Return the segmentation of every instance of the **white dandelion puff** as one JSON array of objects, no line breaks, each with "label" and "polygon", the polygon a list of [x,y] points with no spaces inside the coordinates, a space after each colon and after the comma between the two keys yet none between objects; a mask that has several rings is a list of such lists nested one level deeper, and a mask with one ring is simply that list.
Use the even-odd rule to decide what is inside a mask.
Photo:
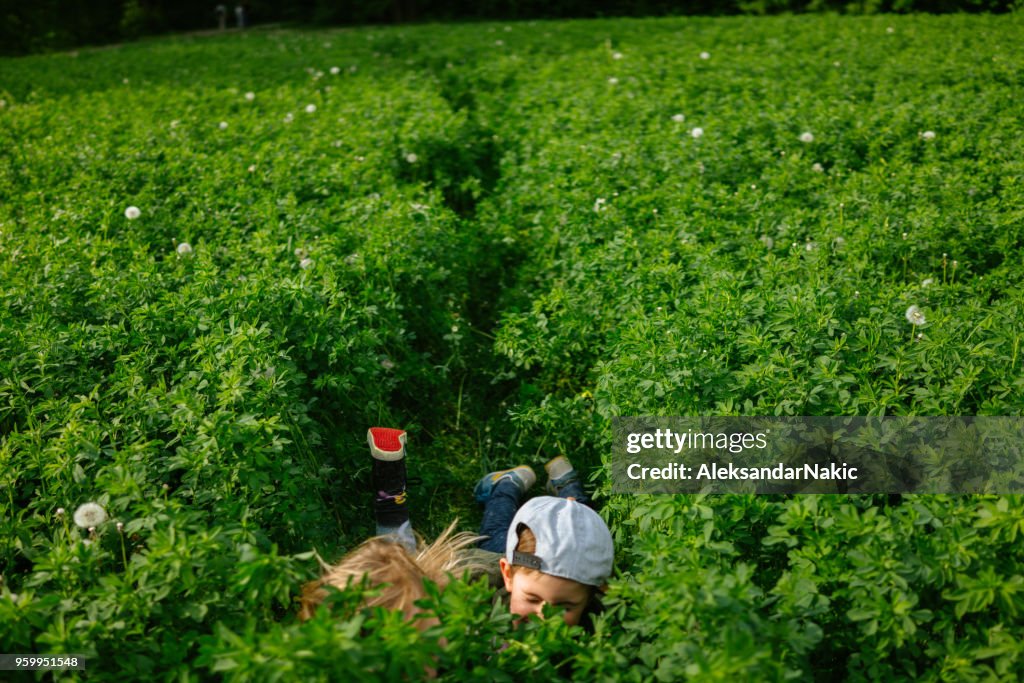
[{"label": "white dandelion puff", "polygon": [[188,242],[183,242],[178,245],[176,250],[178,255],[181,256],[191,254],[193,250],[191,246]]},{"label": "white dandelion puff", "polygon": [[130,220],[134,220],[140,217],[141,212],[139,208],[135,206],[130,206],[125,209],[124,214],[126,218]]},{"label": "white dandelion puff", "polygon": [[925,278],[921,283],[922,288],[931,286],[934,282],[933,278],[928,277],[930,278]]},{"label": "white dandelion puff", "polygon": [[408,153],[405,157],[406,162],[412,164],[416,163],[418,160],[418,156],[414,153]]},{"label": "white dandelion puff", "polygon": [[221,121],[219,124],[219,129],[221,130],[225,130],[227,129],[229,124],[225,121]]},{"label": "white dandelion puff", "polygon": [[602,197],[596,198],[593,208],[594,212],[599,212],[605,209],[606,199]]},{"label": "white dandelion puff", "polygon": [[496,40],[495,41],[495,45],[498,46],[502,46],[504,45],[504,41],[500,39]]},{"label": "white dandelion puff", "polygon": [[816,162],[812,166],[812,171],[818,173],[822,173],[824,172],[824,168],[821,163]]},{"label": "white dandelion puff", "polygon": [[814,141],[814,137],[813,133],[809,132],[804,132],[799,136],[799,140],[804,143],[810,143]]},{"label": "white dandelion puff", "polygon": [[699,55],[699,59],[706,60],[710,59],[710,53],[706,51],[702,51]]},{"label": "white dandelion puff", "polygon": [[618,84],[619,80],[615,77],[611,77],[607,80],[609,84],[614,85]]},{"label": "white dandelion puff", "polygon": [[895,31],[894,27],[890,27],[892,26],[886,28],[886,33],[891,34],[895,32]]},{"label": "white dandelion puff", "polygon": [[927,140],[933,140],[936,136],[936,132],[929,130],[920,133],[922,139]]},{"label": "white dandelion puff", "polygon": [[677,113],[679,114],[676,114],[671,117],[674,122],[680,123],[685,121],[685,115],[681,113]]},{"label": "white dandelion puff", "polygon": [[257,169],[256,165],[250,165],[247,169],[248,172],[250,173],[254,173]]},{"label": "white dandelion puff", "polygon": [[704,133],[703,129],[699,127],[695,127],[690,132],[691,136],[696,139],[702,137]]},{"label": "white dandelion puff", "polygon": [[56,509],[55,515],[59,518],[61,518],[65,514],[65,510],[62,506]]},{"label": "white dandelion puff", "polygon": [[308,256],[308,252],[305,248],[299,247],[294,250],[294,256],[299,259],[304,259]]},{"label": "white dandelion puff", "polygon": [[773,249],[774,245],[774,241],[773,238],[767,235],[762,235],[758,238],[764,246],[769,250]]},{"label": "white dandelion puff", "polygon": [[252,102],[255,98],[255,93],[251,91],[247,92],[246,92],[244,96],[246,100]]},{"label": "white dandelion puff", "polygon": [[354,265],[359,262],[360,257],[359,253],[352,253],[345,258],[345,263],[350,266]]},{"label": "white dandelion puff", "polygon": [[293,114],[290,112],[285,115],[284,120],[285,123],[291,123],[293,120]]},{"label": "white dandelion puff", "polygon": [[390,370],[395,367],[395,363],[390,359],[385,357],[380,360],[380,366],[386,370]]},{"label": "white dandelion puff", "polygon": [[616,60],[619,60],[623,58],[623,54],[620,52],[615,52],[612,54],[612,58]]},{"label": "white dandelion puff", "polygon": [[94,528],[96,526],[103,523],[107,518],[107,514],[103,507],[96,503],[92,502],[88,502],[83,504],[77,508],[73,516],[74,521],[77,526],[84,529]]},{"label": "white dandelion puff", "polygon": [[169,125],[172,129],[176,128],[180,125],[180,121],[178,120],[172,120]]},{"label": "white dandelion puff", "polygon": [[814,251],[817,247],[817,243],[809,241],[805,243],[805,250],[808,252]]},{"label": "white dandelion puff", "polygon": [[330,73],[333,75],[338,75],[341,70],[339,66],[334,66],[330,68]]},{"label": "white dandelion puff", "polygon": [[299,265],[303,270],[307,270],[313,267],[314,261],[308,257],[303,259],[302,259]]},{"label": "white dandelion puff", "polygon": [[316,112],[317,108],[315,104],[308,104],[305,108],[306,113],[307,113],[311,114]]},{"label": "white dandelion puff", "polygon": [[912,305],[906,310],[905,317],[913,326],[920,326],[925,324],[926,320],[925,316],[918,306]]},{"label": "white dandelion puff", "polygon": [[123,523],[119,521],[116,525],[116,530],[117,528],[118,533],[123,533],[124,525]]}]

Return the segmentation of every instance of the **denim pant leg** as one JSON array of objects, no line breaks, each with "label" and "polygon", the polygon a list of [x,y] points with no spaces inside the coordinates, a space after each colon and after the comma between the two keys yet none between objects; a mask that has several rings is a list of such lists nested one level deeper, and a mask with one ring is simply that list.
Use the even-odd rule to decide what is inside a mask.
[{"label": "denim pant leg", "polygon": [[506,479],[498,482],[493,489],[490,498],[486,503],[480,530],[480,534],[489,537],[479,543],[479,548],[504,554],[509,528],[518,508],[521,494],[519,489],[514,482]]}]

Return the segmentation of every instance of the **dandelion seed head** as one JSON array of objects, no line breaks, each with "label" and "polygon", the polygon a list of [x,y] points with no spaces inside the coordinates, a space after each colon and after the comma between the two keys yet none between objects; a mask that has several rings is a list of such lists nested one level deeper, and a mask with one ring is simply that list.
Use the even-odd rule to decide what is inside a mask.
[{"label": "dandelion seed head", "polygon": [[926,320],[925,316],[918,306],[912,305],[906,310],[905,317],[913,326],[920,326],[925,324]]},{"label": "dandelion seed head", "polygon": [[804,143],[810,143],[814,141],[814,136],[812,132],[806,131],[799,136],[799,140]]},{"label": "dandelion seed head", "polygon": [[128,206],[125,210],[124,214],[126,218],[130,220],[134,220],[140,217],[141,213],[140,209],[135,206]]},{"label": "dandelion seed head", "polygon": [[81,505],[77,508],[73,516],[74,522],[78,527],[86,529],[91,529],[107,520],[107,514],[103,507],[94,502],[89,502]]},{"label": "dandelion seed head", "polygon": [[408,153],[405,157],[406,162],[414,165],[418,160],[418,156],[414,153]]},{"label": "dandelion seed head", "polygon": [[176,250],[178,255],[182,256],[190,254],[194,251],[191,246],[188,242],[183,242],[178,245]]},{"label": "dandelion seed head", "polygon": [[675,122],[680,123],[685,121],[685,115],[681,113],[678,113],[674,115],[670,118]]},{"label": "dandelion seed head", "polygon": [[395,367],[395,363],[390,359],[385,357],[380,360],[380,366],[386,370],[391,370]]},{"label": "dandelion seed head", "polygon": [[255,93],[251,91],[245,93],[244,98],[248,101],[252,102],[255,98]]},{"label": "dandelion seed head", "polygon": [[886,33],[891,34],[895,32],[895,29],[891,26],[886,28]]},{"label": "dandelion seed head", "polygon": [[614,85],[618,84],[619,80],[615,77],[612,77],[608,78],[608,83],[612,85]]},{"label": "dandelion seed head", "polygon": [[594,212],[599,212],[605,209],[606,199],[602,197],[598,197],[595,201],[593,208]]},{"label": "dandelion seed head", "polygon": [[294,250],[294,256],[300,260],[305,258],[308,256],[308,252],[305,248],[299,247]]},{"label": "dandelion seed head", "polygon": [[702,137],[704,133],[703,129],[699,127],[695,127],[690,132],[691,136],[696,139]]},{"label": "dandelion seed head", "polygon": [[933,284],[934,282],[933,278],[928,278],[924,279],[921,284],[922,287],[927,287]]},{"label": "dandelion seed head", "polygon": [[123,523],[119,521],[116,525],[116,530],[117,528],[118,533],[123,533],[124,524]]},{"label": "dandelion seed head", "polygon": [[176,128],[180,125],[180,121],[178,120],[172,120],[169,125],[172,129]]},{"label": "dandelion seed head", "polygon": [[907,240],[908,238],[908,234],[907,232],[903,232],[902,234],[902,238],[903,240]]},{"label": "dandelion seed head", "polygon": [[774,242],[773,238],[767,235],[761,235],[759,238],[760,242],[770,251],[774,246]]},{"label": "dandelion seed head", "polygon": [[933,140],[936,136],[936,132],[928,130],[921,133],[921,137],[925,140]]},{"label": "dandelion seed head", "polygon": [[250,173],[254,173],[257,169],[256,165],[250,165],[247,169],[248,172]]},{"label": "dandelion seed head", "polygon": [[301,269],[306,270],[312,268],[314,264],[313,260],[307,257],[301,260],[299,265]]},{"label": "dandelion seed head", "polygon": [[306,113],[307,113],[311,114],[316,112],[317,108],[315,104],[308,104],[305,108]]},{"label": "dandelion seed head", "polygon": [[821,163],[815,162],[812,166],[812,171],[816,172],[817,173],[822,173],[824,172],[824,168]]},{"label": "dandelion seed head", "polygon": [[710,53],[706,51],[702,51],[699,55],[699,59],[706,60],[710,59]]},{"label": "dandelion seed head", "polygon": [[221,121],[218,126],[220,130],[225,130],[227,129],[229,124],[225,121]]},{"label": "dandelion seed head", "polygon": [[285,123],[290,123],[292,122],[294,118],[292,113],[290,112],[285,115],[284,120]]},{"label": "dandelion seed head", "polygon": [[65,513],[65,509],[62,507],[58,507],[55,513],[56,517],[62,517]]},{"label": "dandelion seed head", "polygon": [[338,75],[341,71],[340,67],[336,66],[332,66],[329,71],[333,75]]},{"label": "dandelion seed head", "polygon": [[612,58],[616,60],[619,60],[623,58],[623,54],[620,52],[615,52],[612,54]]}]

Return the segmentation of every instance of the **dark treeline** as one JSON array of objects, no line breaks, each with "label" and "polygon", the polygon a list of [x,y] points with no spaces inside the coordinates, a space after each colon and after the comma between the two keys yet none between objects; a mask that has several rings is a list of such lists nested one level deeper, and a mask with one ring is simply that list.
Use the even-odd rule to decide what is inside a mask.
[{"label": "dark treeline", "polygon": [[[293,2],[254,1],[242,3],[248,25],[281,22],[321,25],[469,20],[499,20],[633,16],[763,14],[829,11],[856,14],[892,12],[1007,12],[1016,0],[364,0],[355,2],[340,0],[300,0]],[[218,5],[222,5],[228,29],[237,27],[235,3],[212,0],[0,0],[0,54],[14,55],[93,44],[101,44],[171,31],[214,29],[218,28]]]}]

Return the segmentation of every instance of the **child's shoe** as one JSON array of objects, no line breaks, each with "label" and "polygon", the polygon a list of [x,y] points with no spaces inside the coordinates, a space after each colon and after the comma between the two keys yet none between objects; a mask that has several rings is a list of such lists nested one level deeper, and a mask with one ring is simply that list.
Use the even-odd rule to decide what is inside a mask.
[{"label": "child's shoe", "polygon": [[587,502],[589,499],[584,492],[575,469],[565,456],[561,455],[552,459],[544,466],[549,477],[545,487],[549,495],[564,498],[572,498],[580,502]]},{"label": "child's shoe", "polygon": [[368,441],[373,458],[372,483],[375,494],[374,509],[378,525],[385,527],[398,527],[409,520],[406,489],[407,481],[405,458],[406,431],[398,429],[374,427],[368,430]]},{"label": "child's shoe", "polygon": [[511,469],[493,472],[489,473],[479,480],[474,489],[474,496],[477,502],[486,503],[490,498],[494,489],[500,481],[508,480],[515,484],[521,496],[532,487],[536,481],[536,475],[528,465],[521,465]]}]

